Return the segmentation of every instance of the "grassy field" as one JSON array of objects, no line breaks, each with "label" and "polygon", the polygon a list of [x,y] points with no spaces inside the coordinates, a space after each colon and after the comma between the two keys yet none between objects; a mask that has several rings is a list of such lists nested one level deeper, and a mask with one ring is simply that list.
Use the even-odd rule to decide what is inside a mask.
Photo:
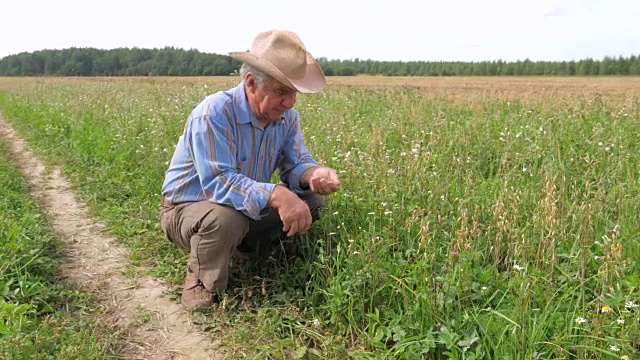
[{"label": "grassy field", "polygon": [[41,209],[29,196],[26,183],[9,160],[10,154],[7,145],[0,138],[0,183],[2,187],[0,194],[0,291],[0,359],[100,359],[108,356],[111,344],[107,329],[90,316],[96,312],[90,297],[61,285],[57,279],[57,268],[62,256],[59,242],[52,234]]},{"label": "grassy field", "polygon": [[[231,357],[280,358],[522,359],[634,359],[640,351],[640,220],[640,144],[640,78],[401,78],[359,77],[330,79],[331,86],[321,94],[300,96],[298,101],[305,141],[317,160],[339,171],[344,189],[330,197],[324,215],[309,234],[291,239],[291,244],[304,258],[273,257],[250,268],[231,267],[233,280],[223,303],[214,311],[196,319],[224,341]],[[157,220],[163,175],[189,112],[204,96],[236,84],[235,78],[4,79],[0,79],[0,106],[7,120],[49,161],[59,164],[96,215],[110,225],[108,230],[132,250],[133,261],[173,286],[181,284],[187,256],[163,238]]]}]

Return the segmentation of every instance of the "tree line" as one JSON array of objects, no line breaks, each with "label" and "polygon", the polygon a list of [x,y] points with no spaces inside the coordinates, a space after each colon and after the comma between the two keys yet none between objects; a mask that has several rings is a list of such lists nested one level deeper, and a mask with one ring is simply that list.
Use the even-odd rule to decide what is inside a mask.
[{"label": "tree line", "polygon": [[72,48],[60,50],[46,50],[7,56],[0,60],[0,75],[5,76],[155,76],[211,76],[228,75],[238,70],[241,64],[228,56],[204,53],[196,50],[187,50],[170,47],[161,49],[123,48],[107,50],[92,48]]},{"label": "tree line", "polygon": [[[16,54],[0,58],[0,76],[225,76],[236,73],[242,64],[228,56],[201,52],[193,49],[187,50],[171,47],[159,49],[123,48],[107,50],[92,48],[73,48],[58,50],[46,50]],[[340,60],[319,58],[318,61],[327,76],[351,76],[361,74],[393,76],[601,76],[640,76],[640,56],[633,55],[628,57],[606,57],[601,60],[595,60],[590,58],[576,61],[538,61],[524,60],[509,62],[501,60],[473,62],[429,61],[380,61],[355,59],[349,60]]]}]

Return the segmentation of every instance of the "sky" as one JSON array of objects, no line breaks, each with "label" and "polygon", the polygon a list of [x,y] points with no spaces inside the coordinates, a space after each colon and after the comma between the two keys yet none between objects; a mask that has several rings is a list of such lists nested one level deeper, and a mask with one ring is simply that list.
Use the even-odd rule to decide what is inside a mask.
[{"label": "sky", "polygon": [[565,61],[590,58],[599,60],[606,56],[621,56],[640,55],[640,0],[448,0],[323,0],[319,1],[289,0],[202,1],[198,0],[113,0],[100,2],[71,0],[3,0],[0,4],[0,58],[8,55],[47,49],[61,49],[73,47],[91,47],[106,49],[125,47],[154,48],[173,47],[220,54],[249,49],[254,38],[259,32],[272,29],[296,31],[313,56],[345,60],[358,58],[385,61],[468,61],[501,60]]}]

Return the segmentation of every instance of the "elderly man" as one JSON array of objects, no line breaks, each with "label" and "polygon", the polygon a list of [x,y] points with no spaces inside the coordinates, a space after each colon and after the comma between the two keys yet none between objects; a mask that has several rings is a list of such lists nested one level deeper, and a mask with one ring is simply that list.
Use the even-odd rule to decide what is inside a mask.
[{"label": "elderly man", "polygon": [[[162,189],[163,200],[160,222],[166,237],[189,252],[190,256],[182,296],[183,307],[189,310],[205,310],[216,300],[219,292],[227,288],[229,260],[234,254],[263,252],[285,237],[307,232],[324,204],[324,196],[338,191],[340,183],[335,170],[318,165],[302,142],[298,115],[294,107],[297,93],[317,93],[327,85],[320,67],[295,33],[284,31],[268,31],[257,35],[249,52],[234,52],[229,55],[243,63],[240,73],[243,80],[238,87],[208,96],[191,113],[167,171]],[[277,168],[282,184],[271,184],[270,179]]]}]

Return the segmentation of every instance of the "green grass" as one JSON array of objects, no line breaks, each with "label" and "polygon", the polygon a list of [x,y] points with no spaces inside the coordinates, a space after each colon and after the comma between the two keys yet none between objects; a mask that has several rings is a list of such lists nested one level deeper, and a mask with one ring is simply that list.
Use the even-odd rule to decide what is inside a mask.
[{"label": "green grass", "polygon": [[[212,314],[200,316],[211,331],[223,337],[231,355],[240,358],[333,358],[520,359],[524,358],[615,359],[627,354],[631,359],[640,351],[639,277],[640,145],[639,101],[635,97],[617,103],[602,97],[577,96],[556,101],[550,97],[462,103],[426,96],[411,88],[367,89],[336,87],[317,95],[298,98],[305,140],[317,160],[338,170],[344,189],[330,198],[323,217],[307,235],[293,238],[290,245],[305,258],[289,260],[277,256],[247,269],[234,265],[232,282],[223,305]],[[110,231],[132,250],[135,264],[152,265],[150,273],[172,284],[181,283],[186,256],[163,238],[157,220],[163,175],[189,111],[206,95],[229,86],[164,80],[96,81],[74,82],[33,80],[0,97],[0,107],[14,127],[49,161],[59,163],[97,216],[108,222]]]},{"label": "green grass", "polygon": [[75,290],[68,289],[57,281],[57,269],[62,257],[59,241],[53,236],[41,208],[30,199],[25,181],[9,161],[10,153],[6,144],[0,140],[0,183],[2,187],[0,194],[0,291],[0,359],[98,359],[105,358],[111,346],[107,330],[90,316],[94,311],[89,297]]}]

